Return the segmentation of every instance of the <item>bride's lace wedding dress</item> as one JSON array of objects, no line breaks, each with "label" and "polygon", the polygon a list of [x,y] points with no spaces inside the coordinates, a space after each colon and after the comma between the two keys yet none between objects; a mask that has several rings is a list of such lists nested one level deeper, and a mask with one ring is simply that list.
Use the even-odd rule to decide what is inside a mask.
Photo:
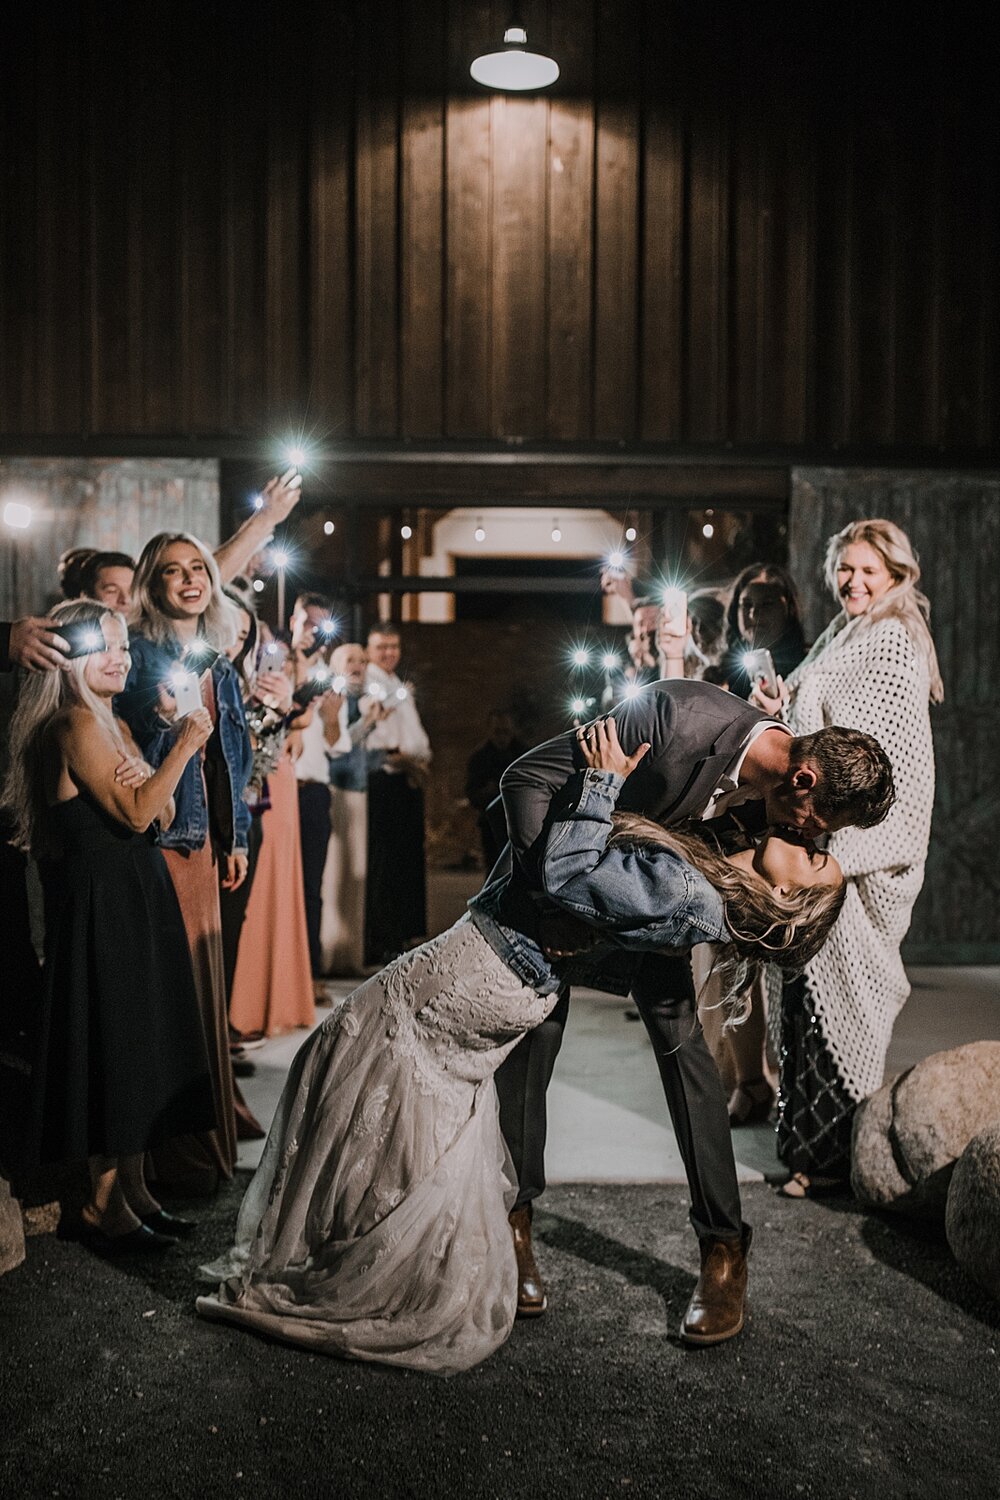
[{"label": "bride's lace wedding dress", "polygon": [[509,1334],[516,1312],[516,1267],[506,1214],[517,1192],[499,1127],[493,1072],[522,1034],[542,1021],[556,999],[523,986],[466,916],[448,931],[391,964],[348,996],[303,1045],[292,1066],[261,1161],[241,1207],[233,1250],[206,1270],[222,1282],[215,1296],[198,1298],[198,1312],[323,1352],[448,1374],[469,1368],[491,1354]]}]

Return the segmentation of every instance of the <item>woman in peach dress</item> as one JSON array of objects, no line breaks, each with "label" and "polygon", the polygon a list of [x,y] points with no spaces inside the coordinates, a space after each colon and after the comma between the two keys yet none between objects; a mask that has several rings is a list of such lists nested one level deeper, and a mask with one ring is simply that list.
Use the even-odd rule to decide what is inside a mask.
[{"label": "woman in peach dress", "polygon": [[297,790],[289,747],[285,747],[276,768],[267,775],[267,786],[270,805],[261,815],[263,839],[241,936],[230,1007],[231,1023],[239,1033],[264,1032],[269,1037],[314,1023],[315,1012],[305,916]]},{"label": "woman in peach dress", "polygon": [[[291,708],[291,685],[282,672],[281,645],[265,642],[261,650],[259,671],[247,682],[250,695],[249,716],[255,742],[255,763],[247,793],[253,815],[260,818],[261,840],[254,879],[240,936],[230,1002],[230,1024],[240,1034],[263,1033],[271,1037],[315,1022],[315,1011],[305,915],[297,788],[292,762],[297,735],[286,738],[287,711]],[[251,630],[251,642],[256,659],[257,630]],[[252,695],[263,686],[266,690],[259,700]],[[279,677],[285,692],[277,693]]]}]

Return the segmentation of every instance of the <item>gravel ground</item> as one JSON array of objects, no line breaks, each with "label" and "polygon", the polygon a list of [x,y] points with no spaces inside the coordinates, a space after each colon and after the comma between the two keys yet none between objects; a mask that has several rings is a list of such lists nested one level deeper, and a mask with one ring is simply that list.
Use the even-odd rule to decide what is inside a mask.
[{"label": "gravel ground", "polygon": [[341,1362],[290,1349],[195,1318],[195,1266],[225,1245],[245,1178],[200,1211],[199,1233],[155,1265],[103,1261],[73,1241],[48,1235],[29,1239],[26,1264],[0,1281],[0,1494],[13,1496],[178,1497],[507,1497],[512,1496],[803,1497],[995,1497],[1000,1491],[1000,1313],[953,1264],[943,1242],[859,1213],[849,1200],[787,1204],[762,1185],[745,1189],[746,1216],[755,1224],[750,1321],[742,1337],[714,1349],[686,1351],[675,1334],[694,1281],[696,1250],[682,1187],[567,1186],[551,1189],[535,1219],[539,1256],[549,1284],[550,1313],[518,1326],[505,1347],[474,1372],[447,1380]]}]

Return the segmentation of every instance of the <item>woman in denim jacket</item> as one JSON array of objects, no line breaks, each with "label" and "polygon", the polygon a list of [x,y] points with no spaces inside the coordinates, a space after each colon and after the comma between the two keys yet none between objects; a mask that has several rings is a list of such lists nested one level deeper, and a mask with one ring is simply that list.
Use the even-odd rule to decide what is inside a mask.
[{"label": "woman in denim jacket", "polygon": [[[447,932],[399,958],[352,993],[305,1043],[292,1066],[261,1162],[240,1210],[235,1246],[205,1273],[222,1282],[215,1296],[198,1299],[199,1311],[318,1351],[451,1374],[488,1356],[509,1335],[516,1309],[518,1275],[506,1216],[516,1188],[499,1127],[493,1072],[525,1031],[541,1022],[554,1002],[559,976],[523,903],[507,903],[495,892]],[[706,939],[725,944],[749,961],[775,956],[776,947],[797,962],[819,945],[839,911],[843,880],[833,862],[815,866],[806,849],[771,839],[735,864],[683,840],[686,857],[659,827],[634,818],[619,837],[613,817],[620,788],[648,746],[626,757],[611,722],[590,728],[583,753],[587,767],[548,836],[541,902],[585,918],[610,949],[687,948]]]},{"label": "woman in denim jacket", "polygon": [[187,533],[162,533],[150,539],[139,558],[134,583],[136,612],[131,623],[132,668],[115,710],[129,726],[150,768],[159,766],[171,747],[189,700],[200,702],[211,715],[215,729],[203,752],[188,763],[177,786],[175,819],[160,841],[181,908],[192,957],[212,1071],[216,1129],[174,1141],[154,1155],[157,1180],[194,1193],[212,1192],[221,1177],[231,1177],[236,1161],[237,1107],[247,1131],[256,1125],[235,1092],[228,1043],[228,1019],[222,950],[219,887],[235,890],[246,878],[249,813],[243,794],[252,766],[252,749],[237,675],[224,653],[239,625],[236,609],[223,595],[217,565],[206,547]]}]

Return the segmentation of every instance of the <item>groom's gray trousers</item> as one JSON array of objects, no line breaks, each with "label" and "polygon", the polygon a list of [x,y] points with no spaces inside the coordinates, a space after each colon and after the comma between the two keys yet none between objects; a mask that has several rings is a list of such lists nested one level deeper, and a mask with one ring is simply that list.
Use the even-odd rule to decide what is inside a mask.
[{"label": "groom's gray trousers", "polygon": [[[657,1062],[676,1139],[684,1163],[691,1197],[691,1222],[698,1236],[729,1237],[741,1234],[742,1216],[725,1095],[717,1068],[707,1046],[697,1014],[690,962],[687,958],[654,955],[643,958],[631,995],[647,1028]],[[545,1190],[544,1156],[547,1128],[546,1093],[561,1044],[569,1007],[569,987],[560,990],[558,1003],[544,1022],[525,1036],[494,1075],[500,1103],[500,1123],[517,1172],[519,1187],[517,1206],[528,1204]]]}]

